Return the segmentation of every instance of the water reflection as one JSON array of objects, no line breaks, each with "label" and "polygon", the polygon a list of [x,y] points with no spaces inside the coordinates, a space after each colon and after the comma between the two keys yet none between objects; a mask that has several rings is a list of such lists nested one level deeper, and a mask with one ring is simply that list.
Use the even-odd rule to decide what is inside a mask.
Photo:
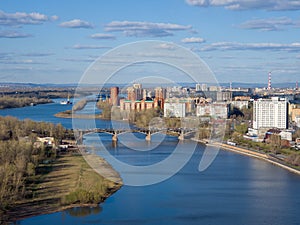
[{"label": "water reflection", "polygon": [[76,217],[86,217],[86,216],[99,214],[102,210],[102,206],[101,208],[100,205],[98,205],[94,207],[77,207],[68,209],[63,212],[64,213],[68,214],[69,216]]}]

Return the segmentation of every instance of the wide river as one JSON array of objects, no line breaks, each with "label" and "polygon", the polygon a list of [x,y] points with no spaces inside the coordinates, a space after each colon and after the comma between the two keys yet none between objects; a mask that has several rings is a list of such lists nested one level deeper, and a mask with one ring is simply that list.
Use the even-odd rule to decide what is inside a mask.
[{"label": "wide river", "polygon": [[[249,224],[284,225],[300,224],[300,176],[292,173],[263,161],[226,151],[221,150],[209,168],[203,172],[198,172],[198,166],[204,150],[204,146],[198,145],[194,154],[187,164],[177,173],[169,179],[154,185],[135,187],[125,185],[98,207],[93,208],[87,207],[71,209],[61,212],[38,216],[18,221],[17,224],[41,224],[45,225],[62,224],[70,225],[79,224],[110,224],[123,225],[146,224],[207,224],[238,224],[245,225]],[[149,165],[157,162],[167,157],[178,144],[185,149],[194,144],[189,141],[180,142],[174,137],[166,136],[161,144],[152,151],[136,151],[131,149],[143,145],[143,135],[135,136],[142,139],[137,142],[131,142],[133,146],[129,148],[120,143],[116,146],[111,146],[111,136],[102,134],[100,137],[103,144],[113,156],[125,162],[135,165]],[[60,105],[58,101],[56,103],[16,109],[1,110],[0,115],[10,115],[23,119],[27,118],[37,121],[47,121],[61,124],[68,128],[72,128],[72,120],[55,118],[53,114],[70,108],[72,106]],[[85,142],[91,145],[99,140],[97,135],[91,134],[86,137]],[[96,126],[104,128],[110,126],[109,121],[98,121]],[[94,146],[93,151],[100,155],[102,150]],[[123,139],[131,139],[130,135],[124,134]],[[154,145],[159,138],[159,135],[152,140]],[[144,146],[149,146],[144,142]]]}]

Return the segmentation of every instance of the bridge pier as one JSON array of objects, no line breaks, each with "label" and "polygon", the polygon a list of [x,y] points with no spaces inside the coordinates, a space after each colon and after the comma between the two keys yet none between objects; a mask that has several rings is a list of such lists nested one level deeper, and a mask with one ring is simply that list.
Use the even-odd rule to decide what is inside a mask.
[{"label": "bridge pier", "polygon": [[83,132],[81,131],[79,131],[79,133],[78,137],[76,141],[78,145],[81,145],[83,142]]},{"label": "bridge pier", "polygon": [[117,142],[118,141],[117,132],[114,132],[113,137],[112,135],[112,140],[113,142]]},{"label": "bridge pier", "polygon": [[151,141],[151,134],[150,129],[147,134],[145,139],[147,140],[145,141]]},{"label": "bridge pier", "polygon": [[184,131],[182,129],[178,137],[178,140],[184,140]]}]

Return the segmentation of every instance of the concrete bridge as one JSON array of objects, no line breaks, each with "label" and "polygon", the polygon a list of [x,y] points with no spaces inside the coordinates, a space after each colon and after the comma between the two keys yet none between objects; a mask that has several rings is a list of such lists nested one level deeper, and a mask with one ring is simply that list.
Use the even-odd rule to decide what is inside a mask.
[{"label": "concrete bridge", "polygon": [[81,130],[76,130],[73,132],[77,132],[77,142],[82,145],[83,137],[84,135],[92,133],[106,133],[112,135],[112,141],[117,143],[118,139],[118,135],[119,135],[127,133],[141,133],[145,135],[145,140],[150,141],[151,141],[151,136],[155,134],[160,133],[172,134],[177,135],[179,140],[184,140],[186,136],[190,135],[197,132],[197,130],[195,129],[111,129],[113,128],[105,129],[97,128],[93,129]]}]

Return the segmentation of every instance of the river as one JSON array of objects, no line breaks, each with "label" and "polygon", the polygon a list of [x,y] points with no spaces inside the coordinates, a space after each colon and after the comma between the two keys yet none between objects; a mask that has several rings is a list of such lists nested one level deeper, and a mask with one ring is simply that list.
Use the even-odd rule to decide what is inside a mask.
[{"label": "river", "polygon": [[[215,160],[209,168],[203,172],[198,172],[198,166],[204,150],[204,145],[197,145],[196,150],[189,162],[177,173],[168,180],[154,185],[135,187],[125,185],[117,192],[98,207],[86,207],[70,209],[65,211],[33,217],[18,221],[17,224],[64,224],[68,225],[81,224],[116,224],[120,225],[149,224],[239,224],[247,225],[260,224],[287,225],[300,224],[300,177],[283,169],[263,161],[226,151],[220,151]],[[110,136],[102,134],[100,138],[111,154],[120,160],[137,165],[146,165],[158,162],[171,154],[175,147],[179,144],[187,148],[194,143],[187,141],[179,143],[176,137],[166,136],[162,144],[153,151],[134,151],[121,144],[112,147]],[[46,121],[61,124],[68,128],[72,128],[72,120],[56,118],[52,115],[72,107],[60,105],[58,101],[51,104],[15,109],[0,110],[0,115],[10,115],[23,119],[28,118],[38,121]],[[97,142],[98,138],[96,134],[86,136],[86,144]],[[104,128],[110,126],[109,121],[98,121],[97,126]],[[95,154],[102,154],[100,149],[94,148]],[[141,134],[136,135],[142,141],[135,145],[140,145],[143,140]]]}]

